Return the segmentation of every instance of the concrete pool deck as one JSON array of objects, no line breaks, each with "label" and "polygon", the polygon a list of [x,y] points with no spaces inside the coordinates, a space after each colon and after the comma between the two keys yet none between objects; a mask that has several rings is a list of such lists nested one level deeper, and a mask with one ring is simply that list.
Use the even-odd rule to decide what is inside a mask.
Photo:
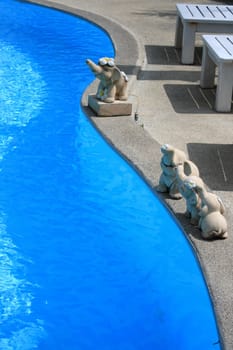
[{"label": "concrete pool deck", "polygon": [[[111,37],[115,46],[117,63],[130,77],[130,99],[133,103],[133,116],[113,117],[95,117],[86,105],[87,94],[95,92],[96,81],[89,87],[83,97],[84,110],[105,137],[140,174],[154,191],[160,176],[161,144],[168,143],[185,151],[198,166],[202,178],[211,191],[218,194],[225,204],[229,229],[229,238],[225,240],[205,241],[201,238],[200,231],[191,225],[184,215],[185,207],[184,200],[174,201],[161,194],[158,195],[174,214],[184,231],[199,259],[212,297],[223,349],[232,350],[233,346],[233,221],[232,213],[233,193],[233,113],[224,114],[215,112],[212,107],[214,99],[213,89],[204,92],[199,88],[201,53],[201,47],[196,48],[195,65],[180,65],[180,51],[174,49],[174,40],[176,16],[175,2],[171,0],[116,0],[31,0],[29,1],[57,8],[91,20],[106,30]],[[138,113],[139,119],[135,123],[134,112]],[[205,332],[205,325],[200,325],[200,332]],[[215,0],[207,2],[216,4]],[[200,36],[197,43],[201,44]],[[198,3],[207,3],[202,0]]]}]

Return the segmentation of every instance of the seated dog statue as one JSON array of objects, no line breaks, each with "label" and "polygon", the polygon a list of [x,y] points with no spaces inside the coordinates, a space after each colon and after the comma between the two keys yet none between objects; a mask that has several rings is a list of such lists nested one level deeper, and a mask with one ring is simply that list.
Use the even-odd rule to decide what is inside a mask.
[{"label": "seated dog statue", "polygon": [[186,176],[193,175],[199,176],[199,172],[198,169],[193,162],[190,161],[184,152],[168,144],[164,144],[161,148],[161,151],[163,155],[161,159],[160,165],[162,170],[162,173],[159,180],[159,184],[157,187],[157,192],[168,192],[171,198],[178,199],[183,198],[180,192],[178,183],[177,178],[176,168],[179,164],[183,164],[184,170]]},{"label": "seated dog statue", "polygon": [[96,98],[104,102],[108,103],[112,103],[116,100],[126,101],[128,98],[127,91],[128,79],[125,73],[123,72],[116,66],[113,58],[104,57],[100,59],[96,65],[92,60],[88,59],[86,61],[87,64],[96,77],[100,80],[96,96]]}]

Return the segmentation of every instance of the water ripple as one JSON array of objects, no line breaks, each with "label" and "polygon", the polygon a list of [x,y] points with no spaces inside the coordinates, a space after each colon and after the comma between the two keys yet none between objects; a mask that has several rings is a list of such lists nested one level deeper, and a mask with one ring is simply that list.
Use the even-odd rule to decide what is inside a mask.
[{"label": "water ripple", "polygon": [[[31,321],[30,316],[32,312],[32,303],[33,297],[32,290],[38,287],[28,281],[25,275],[24,266],[28,262],[20,253],[10,237],[7,233],[4,213],[0,213],[0,287],[0,323],[1,327],[0,336],[0,349],[4,350],[29,349],[35,348],[38,338],[40,338],[45,334],[42,321],[38,320]],[[8,325],[11,325],[12,330],[6,338]]]},{"label": "water ripple", "polygon": [[3,41],[0,41],[0,118],[0,124],[20,126],[26,126],[30,119],[37,116],[43,106],[43,102],[46,98],[45,87],[46,85],[39,73],[37,67],[33,67],[28,56],[22,53],[15,47]]}]

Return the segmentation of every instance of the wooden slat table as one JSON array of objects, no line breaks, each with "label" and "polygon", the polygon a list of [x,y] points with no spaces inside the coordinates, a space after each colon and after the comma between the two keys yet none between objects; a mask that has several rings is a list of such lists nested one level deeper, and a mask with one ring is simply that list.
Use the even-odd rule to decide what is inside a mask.
[{"label": "wooden slat table", "polygon": [[214,86],[215,76],[215,71],[216,65],[218,68],[218,77],[216,94],[215,107],[216,111],[221,112],[229,112],[231,109],[232,94],[233,86],[233,35],[203,35],[203,54],[201,76],[200,80],[200,84],[202,88],[210,88]]},{"label": "wooden slat table", "polygon": [[182,53],[181,62],[184,64],[192,64],[194,60],[195,38],[196,32],[205,33],[233,33],[233,6],[223,5],[210,5],[188,4],[176,4],[177,12],[177,19],[176,28],[175,43],[175,47],[182,48]]}]

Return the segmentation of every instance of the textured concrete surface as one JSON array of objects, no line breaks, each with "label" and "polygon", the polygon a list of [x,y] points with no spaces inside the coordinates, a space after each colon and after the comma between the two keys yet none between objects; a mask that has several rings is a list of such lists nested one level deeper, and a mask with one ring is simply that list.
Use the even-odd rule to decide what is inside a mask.
[{"label": "textured concrete surface", "polygon": [[[82,102],[86,113],[104,136],[141,175],[154,190],[160,175],[160,146],[165,143],[169,143],[187,152],[189,156],[199,167],[201,175],[207,186],[221,197],[226,207],[229,226],[229,236],[228,240],[205,241],[201,238],[199,230],[190,225],[184,215],[185,205],[183,200],[174,201],[163,195],[158,195],[181,225],[201,264],[212,299],[219,329],[222,349],[233,350],[233,299],[232,295],[233,285],[233,221],[232,217],[233,187],[233,113],[224,114],[216,113],[213,109],[215,89],[203,90],[199,88],[201,53],[201,36],[197,37],[197,46],[194,66],[185,66],[180,64],[180,51],[173,47],[176,20],[175,1],[169,0],[71,0],[31,0],[51,7],[55,7],[88,19],[99,25],[109,33],[115,46],[117,64],[130,76],[130,93],[133,104],[132,116],[96,118],[87,106],[87,95],[96,91],[96,81],[91,85],[84,94]],[[137,122],[133,119],[136,111],[139,117]],[[200,331],[205,331],[205,325],[200,325]],[[207,1],[214,4],[221,2]],[[197,3],[205,3],[201,0]]]}]

